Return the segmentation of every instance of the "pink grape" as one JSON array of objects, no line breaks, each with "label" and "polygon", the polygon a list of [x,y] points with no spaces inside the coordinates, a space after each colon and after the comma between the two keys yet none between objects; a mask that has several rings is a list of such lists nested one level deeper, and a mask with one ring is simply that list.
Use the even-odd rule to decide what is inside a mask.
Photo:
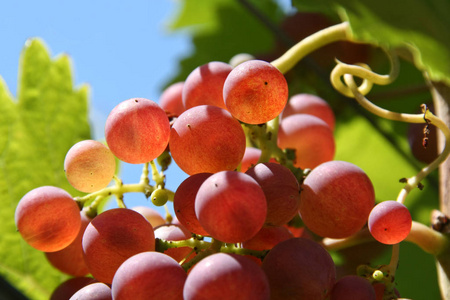
[{"label": "pink grape", "polygon": [[175,215],[180,223],[193,233],[205,236],[209,235],[202,226],[199,222],[195,213],[195,200],[198,190],[202,184],[206,179],[212,175],[212,173],[198,173],[188,177],[180,184],[175,192],[173,203]]},{"label": "pink grape", "polygon": [[117,105],[110,113],[106,121],[105,130],[105,135],[106,141],[110,149],[116,157],[125,162],[133,164],[139,164],[148,162],[156,158],[163,153],[167,146],[169,140],[170,126],[168,118],[164,110],[153,101],[143,98],[133,98],[124,101]]},{"label": "pink grape", "polygon": [[138,212],[142,215],[149,221],[153,228],[162,225],[166,223],[166,221],[162,215],[156,210],[152,208],[145,206],[135,206],[137,207],[132,207],[131,209]]},{"label": "pink grape", "polygon": [[83,192],[90,193],[107,187],[114,175],[116,170],[116,163],[115,158],[111,151],[103,143],[93,140],[85,140],[77,143],[70,148],[65,157],[64,166],[65,173],[68,180],[71,185],[78,190]]},{"label": "pink grape", "polygon": [[412,222],[411,214],[406,206],[399,202],[391,200],[378,203],[372,210],[368,218],[368,224],[369,230],[374,238],[378,241],[384,244],[396,244],[402,241],[407,237],[411,230]]},{"label": "pink grape", "polygon": [[63,249],[58,251],[52,252],[46,252],[45,256],[52,266],[64,273],[74,276],[84,276],[89,274],[89,270],[86,265],[83,255],[82,240],[84,232],[86,228],[91,220],[83,210],[80,214],[81,218],[81,224],[79,232],[77,236],[73,242],[69,245]]},{"label": "pink grape", "polygon": [[376,296],[375,291],[370,282],[366,279],[362,277],[354,275],[348,275],[339,279],[335,284],[332,290],[331,295],[331,300],[376,300]]},{"label": "pink grape", "polygon": [[223,62],[213,61],[198,67],[191,72],[186,79],[185,82],[182,93],[182,97],[183,103],[186,109],[201,105],[211,105],[219,107],[223,109],[227,109],[225,105],[222,92],[224,83],[228,75],[232,69],[231,65]]},{"label": "pink grape", "polygon": [[198,173],[214,173],[225,170],[235,170],[241,161],[245,151],[246,144],[246,140],[244,132],[239,122],[232,117],[230,113],[223,109],[215,106],[207,105],[200,105],[187,110],[176,119],[171,129],[169,146],[173,159],[180,168],[186,173],[190,175]]},{"label": "pink grape", "polygon": [[[167,241],[176,241],[185,240],[191,238],[191,234],[185,227],[174,224],[166,224],[158,227],[154,229],[155,237]],[[186,258],[186,261],[190,260],[195,255],[188,255],[192,253],[192,248],[188,247],[177,247],[175,248],[170,248],[164,251],[164,253],[179,262]]]},{"label": "pink grape", "polygon": [[91,273],[96,279],[105,283],[110,284],[117,269],[126,259],[138,253],[146,251],[153,251],[155,247],[154,231],[150,223],[139,213],[130,209],[118,208],[105,211],[94,218],[87,227],[83,236],[82,242],[85,261]]},{"label": "pink grape", "polygon": [[307,114],[315,116],[321,119],[327,123],[331,130],[334,130],[335,124],[335,116],[333,111],[330,106],[326,101],[316,95],[303,93],[291,96],[287,104],[282,113],[282,118],[286,118],[291,115],[296,114]]},{"label": "pink grape", "polygon": [[198,190],[195,202],[195,210],[197,218],[204,229],[214,238],[227,243],[239,243],[250,239],[263,227],[267,212],[267,203],[262,189],[258,183],[250,176],[244,173],[232,171],[223,171],[214,174],[205,180]]},{"label": "pink grape", "polygon": [[261,300],[270,298],[269,284],[266,276],[259,266],[254,262],[245,257],[234,254],[216,253],[203,259],[193,267],[186,280],[183,292],[184,300],[204,300],[216,299],[253,300]]},{"label": "pink grape", "polygon": [[267,201],[267,214],[265,224],[275,226],[282,225],[290,221],[298,212],[300,197],[300,189],[298,181],[291,171],[285,166],[276,163],[272,163],[261,163],[249,169],[246,173],[256,180],[263,190]]},{"label": "pink grape", "polygon": [[331,291],[336,279],[336,271],[334,263],[329,253],[319,244],[309,239],[301,238],[291,238],[277,244],[267,255],[263,261],[262,268],[267,276],[269,282],[271,294],[271,300],[281,300],[314,299],[316,300],[327,299]]},{"label": "pink grape", "polygon": [[101,282],[95,282],[97,283],[92,283],[86,286],[85,286],[76,292],[69,300],[93,300],[91,299],[100,300],[112,300],[111,288],[107,285]]},{"label": "pink grape", "polygon": [[114,299],[121,300],[144,300],[151,299],[182,300],[183,288],[187,275],[181,266],[172,258],[162,253],[151,251],[137,254],[127,259],[118,269],[112,282],[112,294]]},{"label": "pink grape", "polygon": [[80,210],[70,194],[61,188],[50,186],[43,186],[34,189],[25,194],[19,202],[15,211],[15,223],[18,230],[24,240],[31,246],[38,250],[45,252],[49,252],[58,251],[66,247],[74,241],[80,231],[81,221]]},{"label": "pink grape", "polygon": [[176,82],[167,87],[163,92],[160,97],[159,102],[159,106],[167,112],[176,116],[178,116],[186,110],[182,101],[182,93],[184,82]]},{"label": "pink grape", "polygon": [[279,127],[278,138],[278,146],[282,149],[294,149],[296,152],[295,166],[303,169],[307,168],[312,169],[325,162],[333,160],[335,153],[335,142],[333,133],[328,125],[322,120],[314,116],[306,114],[295,114],[281,120]]},{"label": "pink grape", "polygon": [[304,181],[302,187],[302,191],[300,195],[300,215],[305,225],[313,232],[322,237],[339,238],[349,237],[357,232],[366,224],[368,216],[374,205],[375,201],[375,195],[373,186],[371,180],[363,170],[357,166],[351,163],[343,161],[332,161],[321,164],[311,171]]},{"label": "pink grape", "polygon": [[259,124],[267,122],[278,116],[283,110],[287,102],[288,96],[288,86],[284,75],[275,67],[266,61],[258,60],[249,60],[238,65],[232,70],[226,79],[223,88],[223,97],[227,108],[234,117],[243,122],[251,124]]},{"label": "pink grape", "polygon": [[[261,150],[257,148],[251,147],[246,147],[244,155],[241,162],[241,172],[245,172],[250,168],[256,165],[258,162],[261,155]],[[269,162],[277,163],[277,162],[274,158],[270,158]]]}]

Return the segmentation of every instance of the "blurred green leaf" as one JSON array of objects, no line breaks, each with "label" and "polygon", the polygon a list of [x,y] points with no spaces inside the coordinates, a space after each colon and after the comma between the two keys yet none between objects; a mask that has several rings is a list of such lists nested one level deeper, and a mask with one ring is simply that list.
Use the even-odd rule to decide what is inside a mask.
[{"label": "blurred green leaf", "polygon": [[264,16],[272,24],[277,24],[284,15],[274,0],[254,1],[219,0],[185,0],[180,2],[181,6],[180,10],[170,23],[169,28],[174,31],[189,30],[192,38],[193,51],[181,59],[178,73],[175,77],[170,79],[170,83],[178,81],[184,81],[191,71],[201,65],[211,61],[220,61],[227,62],[235,55],[241,53],[247,53],[255,55],[267,52],[273,47],[275,38],[265,24],[242,3],[249,3],[250,7],[254,8]]},{"label": "blurred green leaf", "polygon": [[14,215],[16,205],[25,193],[38,186],[49,185],[62,187],[74,196],[81,194],[73,189],[66,180],[63,168],[65,154],[73,144],[81,140],[90,138],[90,127],[88,121],[88,87],[84,86],[74,89],[70,61],[68,55],[61,55],[52,60],[43,41],[36,39],[30,39],[26,43],[20,57],[18,101],[15,101],[0,76],[0,183],[1,205],[0,216],[2,220],[0,246],[0,274],[8,280],[31,299],[48,299],[51,292],[66,276],[50,266],[43,254],[27,245],[16,230]]},{"label": "blurred green leaf", "polygon": [[446,63],[450,60],[450,19],[447,15],[450,11],[450,0],[402,0],[398,1],[382,0],[368,0],[364,1],[352,0],[314,0],[310,1],[298,0],[293,0],[293,4],[300,10],[311,10],[332,13],[338,13],[343,21],[348,21],[355,40],[389,48],[408,49],[411,53],[416,67],[428,73],[431,80],[450,82],[450,64]]}]

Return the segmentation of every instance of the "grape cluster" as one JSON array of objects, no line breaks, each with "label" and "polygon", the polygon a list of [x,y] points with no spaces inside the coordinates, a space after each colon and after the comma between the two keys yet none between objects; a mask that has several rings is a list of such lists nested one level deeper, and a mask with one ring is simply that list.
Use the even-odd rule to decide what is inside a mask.
[{"label": "grape cluster", "polygon": [[[15,218],[17,229],[28,244],[44,253],[54,267],[74,278],[62,284],[54,293],[53,299],[63,299],[66,290],[75,299],[333,299],[382,299],[386,286],[370,277],[351,275],[337,279],[336,267],[329,253],[321,243],[322,238],[346,238],[358,233],[367,226],[374,238],[383,244],[395,244],[405,239],[411,228],[411,216],[404,205],[395,201],[385,201],[375,206],[375,193],[370,179],[361,168],[349,162],[333,160],[335,153],[334,129],[335,121],[332,109],[322,98],[308,94],[288,95],[288,85],[283,74],[269,62],[252,59],[235,66],[221,62],[210,62],[195,69],[186,79],[167,88],[157,103],[141,97],[124,100],[113,109],[107,119],[105,129],[106,144],[92,140],[78,142],[67,152],[64,167],[69,183],[79,191],[89,193],[85,202],[57,187],[45,186],[30,191],[18,203]],[[167,167],[170,156],[189,177],[173,193],[165,189],[163,176],[150,186],[146,171],[140,184],[125,186],[115,176],[116,158],[126,163],[146,165],[156,159]],[[128,191],[145,193],[155,205],[163,205],[171,199],[176,218],[165,219],[149,207],[126,208],[122,195]],[[98,199],[114,193],[120,200],[120,207],[97,213]],[[304,227],[294,226],[292,220],[301,219]],[[117,185],[109,186],[114,178]]]}]

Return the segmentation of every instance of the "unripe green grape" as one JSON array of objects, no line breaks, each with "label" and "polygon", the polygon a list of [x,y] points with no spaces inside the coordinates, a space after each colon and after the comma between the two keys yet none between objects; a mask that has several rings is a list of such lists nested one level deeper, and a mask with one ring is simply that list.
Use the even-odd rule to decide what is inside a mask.
[{"label": "unripe green grape", "polygon": [[166,204],[168,200],[168,194],[166,190],[164,189],[155,189],[152,193],[150,197],[153,204],[157,206],[162,206]]}]

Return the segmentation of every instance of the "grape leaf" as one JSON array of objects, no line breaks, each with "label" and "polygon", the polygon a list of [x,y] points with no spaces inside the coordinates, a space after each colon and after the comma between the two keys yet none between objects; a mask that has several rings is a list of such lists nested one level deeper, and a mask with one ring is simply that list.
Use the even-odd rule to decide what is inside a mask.
[{"label": "grape leaf", "polygon": [[431,80],[438,81],[444,81],[450,85],[450,64],[446,63],[450,60],[450,19],[447,14],[450,10],[450,2],[446,0],[404,0],[400,1],[380,0],[368,0],[364,1],[352,0],[319,0],[307,1],[293,0],[293,4],[300,10],[311,10],[331,13],[333,11],[339,14],[344,21],[349,21],[350,27],[355,40],[389,48],[408,49],[411,53],[416,67],[421,70],[427,72]]},{"label": "grape leaf", "polygon": [[75,196],[80,195],[67,182],[63,168],[64,157],[69,148],[78,141],[90,138],[90,127],[88,121],[88,87],[84,85],[74,90],[70,58],[64,54],[52,59],[43,41],[36,39],[30,39],[26,43],[20,57],[19,76],[18,101],[14,100],[2,78],[0,77],[0,184],[1,205],[0,216],[2,223],[0,230],[0,274],[31,299],[48,299],[51,292],[66,276],[50,266],[43,254],[27,245],[16,230],[14,218],[15,207],[23,195],[33,188],[44,185],[52,185],[62,187]]},{"label": "grape leaf", "polygon": [[273,0],[258,1],[202,0],[180,0],[181,9],[169,24],[169,29],[173,31],[190,30],[193,47],[192,52],[180,61],[180,70],[169,82],[183,81],[192,70],[201,65],[211,61],[220,61],[227,62],[235,55],[241,53],[248,53],[255,55],[269,51],[274,46],[274,36],[262,21],[255,17],[255,13],[250,11],[242,2],[248,3],[272,23],[277,24],[283,16],[282,11]]}]

